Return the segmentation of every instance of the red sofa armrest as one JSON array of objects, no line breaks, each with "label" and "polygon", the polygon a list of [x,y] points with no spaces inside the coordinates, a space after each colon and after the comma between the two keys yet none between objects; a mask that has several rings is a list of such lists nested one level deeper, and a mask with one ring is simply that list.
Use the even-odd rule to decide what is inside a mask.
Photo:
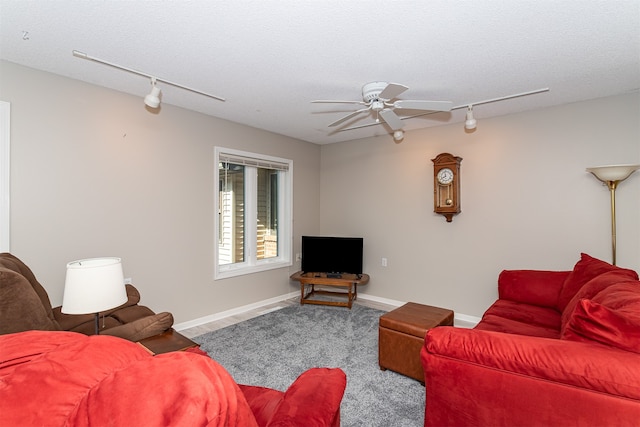
[{"label": "red sofa armrest", "polygon": [[548,338],[519,335],[490,331],[445,327],[428,330],[422,352],[423,363],[426,376],[432,368],[425,360],[430,355],[454,359],[462,363],[469,363],[491,370],[497,370],[512,374],[558,383],[640,401],[640,358],[638,354],[602,345]]},{"label": "red sofa armrest", "polygon": [[556,308],[559,296],[565,281],[571,271],[518,270],[503,270],[498,277],[498,286],[499,298],[529,304],[546,307]]},{"label": "red sofa armrest", "polygon": [[330,426],[340,427],[340,406],[346,386],[346,375],[340,368],[312,368],[301,374],[284,393],[270,389],[244,385],[240,386],[260,426],[279,427],[299,426],[312,427],[323,427]]},{"label": "red sofa armrest", "polygon": [[636,427],[640,418],[640,361],[637,354],[599,345],[487,331],[440,327],[429,330],[421,354],[426,384],[425,427],[493,426],[498,427],[568,426],[597,427],[608,425]]}]

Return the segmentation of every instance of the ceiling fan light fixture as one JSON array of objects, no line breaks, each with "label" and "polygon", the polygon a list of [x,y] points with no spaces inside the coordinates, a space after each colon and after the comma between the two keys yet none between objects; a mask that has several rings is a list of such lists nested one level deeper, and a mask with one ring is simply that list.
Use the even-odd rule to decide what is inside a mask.
[{"label": "ceiling fan light fixture", "polygon": [[477,125],[477,121],[474,117],[473,114],[472,105],[468,105],[468,110],[466,114],[465,129],[470,130],[471,130],[475,129]]},{"label": "ceiling fan light fixture", "polygon": [[385,106],[383,101],[378,100],[374,100],[371,104],[371,110],[376,111],[376,112],[379,111],[383,110]]},{"label": "ceiling fan light fixture", "polygon": [[395,132],[394,130],[393,136],[394,140],[399,141],[401,141],[404,137],[404,131],[400,130],[396,130]]},{"label": "ceiling fan light fixture", "polygon": [[156,85],[156,78],[151,79],[152,88],[151,92],[147,95],[146,95],[144,99],[144,103],[149,107],[154,109],[159,107],[160,103],[160,97],[161,91]]}]

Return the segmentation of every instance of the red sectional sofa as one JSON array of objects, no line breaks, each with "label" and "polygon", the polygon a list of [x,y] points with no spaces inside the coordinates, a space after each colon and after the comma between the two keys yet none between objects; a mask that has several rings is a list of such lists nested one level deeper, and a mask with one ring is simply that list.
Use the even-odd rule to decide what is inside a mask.
[{"label": "red sectional sofa", "polygon": [[338,368],[314,368],[304,371],[285,392],[257,386],[238,385],[224,368],[209,357],[189,351],[165,353],[153,356],[139,344],[119,338],[105,335],[86,336],[79,333],[62,331],[28,331],[0,336],[0,426],[115,426],[263,427],[272,426],[320,426],[335,427],[340,425],[340,405],[346,385],[346,375]]},{"label": "red sectional sofa", "polygon": [[620,268],[583,254],[572,271],[549,271],[517,270],[503,271],[498,278],[499,299],[486,311],[478,325],[473,329],[439,327],[428,331],[421,354],[425,375],[426,395],[425,426],[640,426],[640,283],[636,271]]}]

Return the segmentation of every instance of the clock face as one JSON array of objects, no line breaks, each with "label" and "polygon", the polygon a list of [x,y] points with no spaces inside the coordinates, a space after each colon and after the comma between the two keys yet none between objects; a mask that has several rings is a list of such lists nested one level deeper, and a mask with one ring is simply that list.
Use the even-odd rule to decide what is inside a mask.
[{"label": "clock face", "polygon": [[449,184],[453,181],[454,176],[452,170],[448,168],[443,168],[438,172],[437,177],[438,182],[444,185]]}]

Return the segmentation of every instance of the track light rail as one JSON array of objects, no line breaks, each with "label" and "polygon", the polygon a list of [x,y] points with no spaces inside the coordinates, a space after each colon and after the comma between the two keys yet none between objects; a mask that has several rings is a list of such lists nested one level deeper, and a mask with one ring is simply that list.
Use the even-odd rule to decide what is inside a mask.
[{"label": "track light rail", "polygon": [[91,56],[83,52],[72,50],[73,56],[103,64],[118,69],[142,76],[167,84],[215,99],[225,102],[227,99],[197,90],[193,88],[186,86],[164,79],[152,75],[141,71],[126,67],[104,60]]}]

